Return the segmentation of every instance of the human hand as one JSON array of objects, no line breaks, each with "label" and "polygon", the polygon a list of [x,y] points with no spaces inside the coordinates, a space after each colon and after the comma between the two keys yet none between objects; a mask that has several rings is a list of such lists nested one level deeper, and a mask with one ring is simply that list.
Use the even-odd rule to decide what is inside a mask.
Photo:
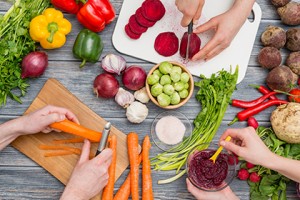
[{"label": "human hand", "polygon": [[197,188],[187,179],[186,178],[187,187],[188,191],[198,200],[234,200],[239,199],[232,191],[230,187],[228,186],[224,188],[224,189],[217,192],[208,192],[201,190]]},{"label": "human hand", "polygon": [[204,6],[205,0],[176,0],[175,3],[175,4],[180,12],[183,14],[183,17],[181,21],[181,25],[184,27],[188,26],[188,25],[193,19],[193,23],[196,25],[201,15],[203,6]]},{"label": "human hand", "polygon": [[55,122],[58,122],[63,120],[67,118],[68,119],[76,123],[80,123],[79,122],[76,116],[69,110],[65,108],[49,105],[40,109],[16,119],[17,124],[20,128],[20,135],[34,134],[35,133],[42,132],[47,133],[52,131],[55,129],[50,128],[49,125]]},{"label": "human hand", "polygon": [[[272,153],[263,142],[257,134],[254,128],[252,127],[246,127],[248,128],[238,129],[227,129],[220,138],[220,145],[222,145],[227,150],[232,152],[241,157],[247,161],[257,165],[264,165],[264,163],[269,162],[268,160],[272,157]],[[232,138],[229,142],[225,141],[225,139],[228,135],[232,137]]]},{"label": "human hand", "polygon": [[110,149],[105,149],[98,155],[94,159],[89,160],[90,150],[90,142],[86,139],[82,148],[82,152],[78,162],[75,167],[73,171],[69,181],[61,197],[61,200],[85,200],[90,199],[98,194],[106,186],[109,177],[108,172],[108,168],[111,164],[112,150]]}]

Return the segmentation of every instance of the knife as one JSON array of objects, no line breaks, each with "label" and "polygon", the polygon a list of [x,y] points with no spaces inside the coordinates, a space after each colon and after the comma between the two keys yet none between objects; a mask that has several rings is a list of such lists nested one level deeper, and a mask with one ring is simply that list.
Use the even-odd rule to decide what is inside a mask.
[{"label": "knife", "polygon": [[193,20],[189,23],[188,28],[188,32],[187,32],[188,34],[187,45],[185,59],[185,63],[187,63],[189,59],[189,54],[190,40],[191,35],[193,31]]},{"label": "knife", "polygon": [[96,156],[101,153],[104,149],[107,143],[108,136],[110,131],[111,125],[111,124],[109,121],[105,126],[103,132],[102,131],[102,136],[98,146],[98,148],[95,155]]}]

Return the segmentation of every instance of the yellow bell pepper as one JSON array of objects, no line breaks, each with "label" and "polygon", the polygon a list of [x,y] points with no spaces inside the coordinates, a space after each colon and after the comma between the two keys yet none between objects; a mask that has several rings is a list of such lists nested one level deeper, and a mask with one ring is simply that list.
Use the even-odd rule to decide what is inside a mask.
[{"label": "yellow bell pepper", "polygon": [[31,20],[29,30],[30,35],[33,40],[37,42],[40,42],[40,45],[45,49],[50,49],[59,48],[63,46],[65,44],[66,40],[66,36],[71,30],[71,23],[66,19],[64,17],[62,12],[53,8],[47,8],[42,14],[37,16]]}]

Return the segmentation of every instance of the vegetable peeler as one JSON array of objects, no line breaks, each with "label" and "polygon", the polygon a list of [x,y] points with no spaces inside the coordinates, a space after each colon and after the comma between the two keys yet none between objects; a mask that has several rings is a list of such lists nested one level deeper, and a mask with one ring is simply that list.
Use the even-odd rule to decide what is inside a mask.
[{"label": "vegetable peeler", "polygon": [[104,149],[107,143],[108,136],[110,131],[111,125],[111,124],[109,121],[105,126],[102,132],[102,136],[98,146],[98,148],[95,155],[96,156],[101,153]]}]

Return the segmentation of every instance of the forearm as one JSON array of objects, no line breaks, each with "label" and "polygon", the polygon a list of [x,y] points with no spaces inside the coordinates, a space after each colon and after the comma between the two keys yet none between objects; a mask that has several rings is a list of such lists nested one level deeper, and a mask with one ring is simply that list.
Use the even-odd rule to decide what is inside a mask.
[{"label": "forearm", "polygon": [[287,158],[274,154],[273,153],[272,158],[269,159],[269,162],[266,162],[265,167],[266,167],[273,170],[278,172],[283,175],[297,182],[300,182],[300,172],[299,174],[300,166],[300,161]]},{"label": "forearm", "polygon": [[239,19],[243,22],[248,18],[251,12],[253,5],[255,2],[255,0],[235,0],[235,1],[232,8],[234,10],[238,13],[239,17],[236,19],[235,20]]},{"label": "forearm", "polygon": [[20,135],[20,130],[21,128],[18,122],[19,119],[15,119],[6,122],[2,124],[0,124],[0,150],[4,149],[4,148],[14,140]]}]

